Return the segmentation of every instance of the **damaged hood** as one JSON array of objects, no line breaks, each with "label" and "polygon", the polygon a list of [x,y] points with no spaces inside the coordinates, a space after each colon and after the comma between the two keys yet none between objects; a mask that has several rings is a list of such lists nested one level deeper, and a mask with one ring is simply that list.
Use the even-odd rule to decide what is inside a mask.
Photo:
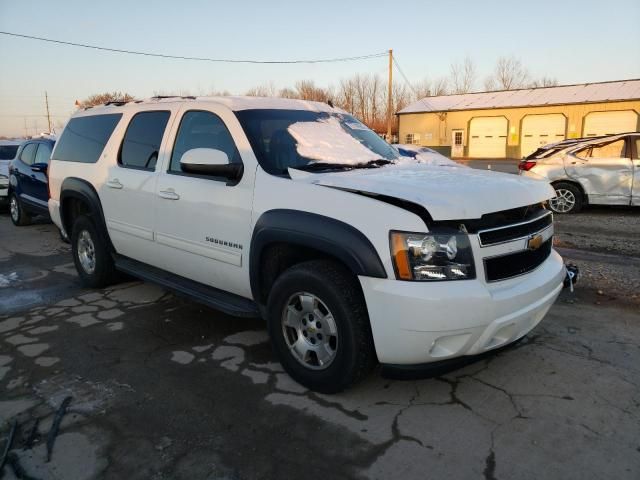
[{"label": "damaged hood", "polygon": [[311,173],[290,169],[291,178],[296,181],[376,195],[383,195],[413,202],[426,208],[434,220],[451,220],[476,219],[485,214],[529,205],[545,201],[555,196],[554,189],[545,181],[535,180],[511,174],[463,168],[444,167],[443,166],[419,165],[395,165],[374,169],[361,169],[344,172]]}]

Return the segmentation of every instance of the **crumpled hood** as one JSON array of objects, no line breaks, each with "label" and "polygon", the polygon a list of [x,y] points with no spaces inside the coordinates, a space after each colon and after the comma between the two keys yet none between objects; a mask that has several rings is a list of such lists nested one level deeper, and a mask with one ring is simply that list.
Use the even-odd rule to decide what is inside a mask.
[{"label": "crumpled hood", "polygon": [[311,174],[290,169],[292,180],[343,189],[388,196],[409,201],[424,206],[434,220],[449,220],[476,219],[485,214],[529,205],[545,201],[555,196],[554,189],[545,181],[535,180],[517,175],[466,168],[458,168],[415,164],[406,166],[391,166],[375,169],[362,169],[345,172],[338,172]]}]

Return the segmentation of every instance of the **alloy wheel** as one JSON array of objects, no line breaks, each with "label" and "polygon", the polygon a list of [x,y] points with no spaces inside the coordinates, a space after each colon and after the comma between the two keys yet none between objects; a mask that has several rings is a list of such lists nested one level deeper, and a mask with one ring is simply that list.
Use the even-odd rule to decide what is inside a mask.
[{"label": "alloy wheel", "polygon": [[566,213],[570,211],[574,208],[576,201],[574,194],[570,190],[561,188],[556,190],[556,197],[551,199],[550,200],[550,207],[555,211],[559,213]]},{"label": "alloy wheel", "polygon": [[338,333],[334,317],[323,301],[313,294],[305,292],[299,292],[292,295],[286,303],[282,316],[282,330],[286,344],[294,358],[305,367],[314,370],[322,370],[328,368],[336,357],[338,345]]},{"label": "alloy wheel", "polygon": [[19,206],[17,202],[17,200],[15,196],[11,196],[10,203],[10,214],[13,221],[17,223],[19,219]]},{"label": "alloy wheel", "polygon": [[92,238],[88,231],[84,230],[78,235],[77,248],[79,261],[86,273],[91,274],[95,271],[96,262],[95,247]]}]

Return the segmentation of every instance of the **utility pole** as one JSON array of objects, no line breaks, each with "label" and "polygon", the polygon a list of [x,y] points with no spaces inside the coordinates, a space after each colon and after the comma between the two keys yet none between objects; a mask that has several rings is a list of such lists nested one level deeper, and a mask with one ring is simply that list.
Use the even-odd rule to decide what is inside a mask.
[{"label": "utility pole", "polygon": [[23,117],[24,122],[25,138],[25,140],[28,136],[27,120],[26,117]]},{"label": "utility pole", "polygon": [[392,87],[392,78],[393,56],[393,50],[391,49],[388,51],[389,55],[389,60],[388,83],[388,89],[387,122],[387,141],[390,142],[392,141],[392,126],[393,110]]},{"label": "utility pole", "polygon": [[48,125],[48,132],[50,135],[51,131],[51,122],[49,109],[48,100],[48,96],[46,90],[45,92],[45,99],[47,115]]}]

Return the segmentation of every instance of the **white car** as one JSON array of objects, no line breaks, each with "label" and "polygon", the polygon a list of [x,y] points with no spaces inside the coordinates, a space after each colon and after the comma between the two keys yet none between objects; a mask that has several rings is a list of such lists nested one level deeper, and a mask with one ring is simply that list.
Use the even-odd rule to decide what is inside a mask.
[{"label": "white car", "polygon": [[0,140],[0,206],[5,206],[8,202],[9,176],[9,164],[15,159],[19,147],[22,141],[10,140]]},{"label": "white car", "polygon": [[286,371],[298,382],[318,392],[336,392],[363,378],[376,362],[401,370],[457,357],[478,354],[509,344],[524,336],[542,320],[562,288],[566,268],[552,246],[552,214],[542,206],[555,193],[548,183],[507,174],[416,164],[403,164],[397,151],[352,116],[324,104],[297,100],[232,97],[213,98],[162,98],[91,108],[74,114],[53,150],[50,166],[50,215],[56,224],[70,234],[74,263],[84,285],[98,288],[111,282],[117,269],[177,290],[226,313],[239,316],[260,316],[266,320],[273,347]]},{"label": "white car", "polygon": [[550,182],[556,191],[556,196],[548,202],[550,207],[555,213],[578,213],[585,204],[640,206],[640,133],[626,133],[593,138],[574,139],[544,146],[533,153],[520,162],[519,169],[521,175],[536,179],[543,179]]}]

